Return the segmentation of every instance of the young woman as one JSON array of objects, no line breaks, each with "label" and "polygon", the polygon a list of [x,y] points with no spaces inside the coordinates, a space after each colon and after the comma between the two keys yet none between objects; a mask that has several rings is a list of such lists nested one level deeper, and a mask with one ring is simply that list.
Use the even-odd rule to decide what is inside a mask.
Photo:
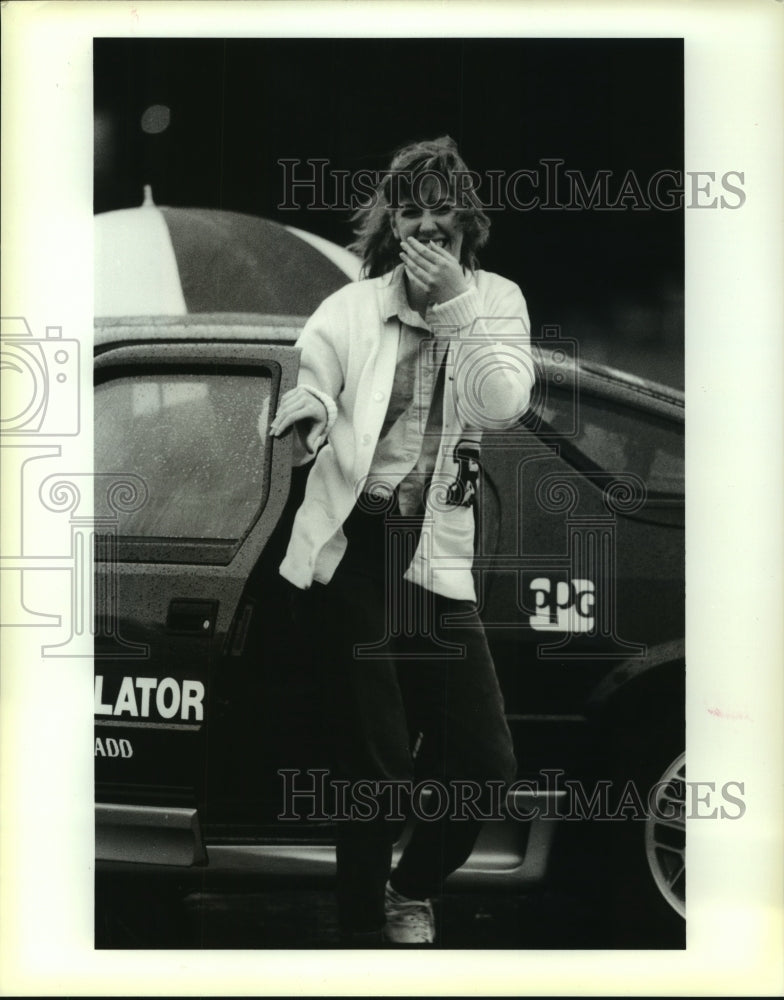
[{"label": "young woman", "polygon": [[[332,777],[348,781],[349,794],[364,781],[363,807],[337,823],[337,893],[341,935],[350,944],[433,943],[435,931],[431,898],[470,854],[492,795],[514,778],[516,767],[500,689],[477,609],[472,569],[474,550],[475,453],[482,431],[512,427],[526,411],[533,382],[526,303],[515,283],[477,268],[476,252],[486,241],[490,222],[467,185],[468,170],[450,137],[411,144],[398,152],[370,204],[359,212],[356,249],[364,259],[364,278],[329,296],[309,319],[299,339],[301,366],[297,387],[283,397],[270,431],[277,436],[294,424],[300,463],[315,459],[280,573],[300,591],[300,611],[317,645],[332,739]],[[450,805],[419,819],[395,869],[390,873],[400,803],[384,793],[424,777],[434,780]],[[376,810],[366,808],[368,786],[376,792]],[[477,808],[464,809],[467,794]]]}]

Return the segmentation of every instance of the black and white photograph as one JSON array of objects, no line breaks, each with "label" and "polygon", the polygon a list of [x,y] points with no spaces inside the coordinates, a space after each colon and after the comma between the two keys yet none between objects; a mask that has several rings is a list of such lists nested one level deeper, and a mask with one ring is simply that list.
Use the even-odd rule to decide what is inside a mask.
[{"label": "black and white photograph", "polygon": [[[553,948],[684,947],[685,905],[683,212],[693,193],[683,172],[683,44],[679,39],[106,39],[94,42],[96,266],[95,472],[120,511],[111,549],[97,555],[96,718],[96,946]],[[708,195],[738,204],[745,196],[738,176],[725,176]],[[743,808],[730,787],[723,808]]]},{"label": "black and white photograph", "polygon": [[[294,4],[272,31],[260,3],[222,21],[213,4],[186,4],[167,24],[142,2],[80,36],[77,228],[91,330],[13,301],[2,309],[3,374],[15,392],[3,409],[3,466],[21,485],[4,534],[4,631],[32,643],[46,677],[76,671],[93,696],[91,758],[80,757],[79,824],[90,818],[89,871],[81,871],[86,946],[99,964],[139,956],[145,969],[174,953],[196,963],[242,952],[244,959],[364,970],[458,960],[560,963],[559,955],[686,963],[706,924],[705,885],[734,907],[732,883],[707,864],[711,837],[727,852],[756,808],[749,737],[772,703],[709,668],[713,649],[747,663],[759,636],[740,646],[718,581],[739,592],[749,572],[727,580],[730,501],[737,497],[737,443],[708,437],[731,351],[694,320],[704,296],[734,294],[710,278],[711,233],[739,230],[762,197],[743,158],[693,156],[695,34],[597,21],[595,30],[553,31],[470,18],[438,34],[380,4],[372,32],[351,25],[344,4]],[[329,31],[306,25],[307,6],[337,17]],[[708,488],[721,481],[721,447],[730,458],[723,493]],[[756,920],[740,905],[738,928]],[[767,729],[756,751],[776,745]]]}]

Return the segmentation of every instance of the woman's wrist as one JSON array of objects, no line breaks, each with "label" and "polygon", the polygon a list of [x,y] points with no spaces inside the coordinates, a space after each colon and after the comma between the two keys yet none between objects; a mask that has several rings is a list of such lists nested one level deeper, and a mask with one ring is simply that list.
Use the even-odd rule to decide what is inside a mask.
[{"label": "woman's wrist", "polygon": [[462,327],[471,324],[478,314],[476,290],[474,286],[468,285],[464,291],[445,301],[438,303],[434,303],[428,308],[433,319],[444,325]]},{"label": "woman's wrist", "polygon": [[443,305],[464,294],[469,290],[469,285],[465,280],[454,283],[445,288],[437,290],[430,305]]},{"label": "woman's wrist", "polygon": [[324,410],[324,416],[323,421],[324,425],[324,429],[323,433],[328,433],[335,421],[337,414],[336,404],[327,393],[310,385],[304,384],[300,387],[307,391],[312,397],[320,402]]}]

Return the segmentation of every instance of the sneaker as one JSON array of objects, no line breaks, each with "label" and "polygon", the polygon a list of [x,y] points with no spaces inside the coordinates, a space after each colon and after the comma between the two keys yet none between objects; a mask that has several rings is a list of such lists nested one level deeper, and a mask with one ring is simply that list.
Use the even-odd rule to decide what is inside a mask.
[{"label": "sneaker", "polygon": [[435,939],[435,922],[432,904],[429,900],[410,899],[397,892],[387,883],[385,891],[385,909],[386,919],[385,934],[387,941],[397,944],[433,944]]}]

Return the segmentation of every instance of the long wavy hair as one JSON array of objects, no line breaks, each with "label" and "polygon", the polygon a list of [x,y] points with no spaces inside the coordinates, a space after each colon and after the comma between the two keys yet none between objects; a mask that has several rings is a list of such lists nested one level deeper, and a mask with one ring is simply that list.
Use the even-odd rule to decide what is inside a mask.
[{"label": "long wavy hair", "polygon": [[401,200],[410,199],[413,191],[425,187],[425,183],[417,184],[417,178],[424,174],[437,180],[442,194],[459,195],[456,211],[463,234],[461,264],[474,271],[478,266],[476,251],[487,243],[490,222],[473,190],[465,185],[456,186],[456,175],[469,173],[453,139],[447,135],[438,138],[407,144],[395,153],[389,167],[368,203],[359,208],[351,218],[356,224],[354,242],[348,247],[363,259],[362,277],[371,278],[388,273],[399,263],[399,243],[392,230],[393,213]]}]

